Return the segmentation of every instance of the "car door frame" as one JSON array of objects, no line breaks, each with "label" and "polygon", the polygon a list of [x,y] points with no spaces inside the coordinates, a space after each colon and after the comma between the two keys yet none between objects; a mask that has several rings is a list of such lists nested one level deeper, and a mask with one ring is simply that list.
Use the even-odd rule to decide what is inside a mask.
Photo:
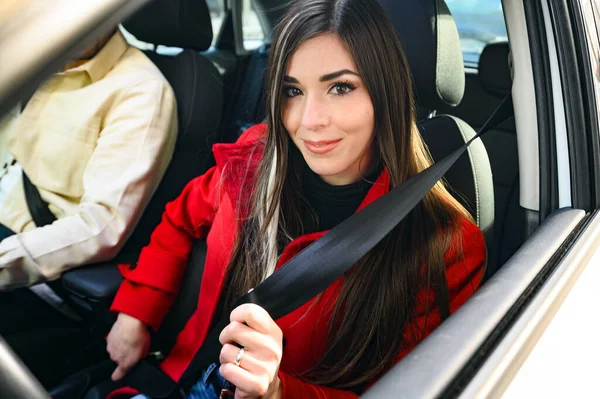
[{"label": "car door frame", "polygon": [[[533,8],[527,0],[505,0],[512,18],[516,18],[515,5],[521,3],[521,15],[528,28],[538,27],[537,35],[527,28],[535,101],[539,145],[540,201],[539,226],[509,261],[461,308],[361,397],[370,398],[390,396],[411,398],[458,397],[500,397],[514,378],[588,265],[600,247],[600,214],[598,210],[598,130],[596,100],[590,80],[589,56],[585,42],[579,0],[544,1],[548,12]],[[561,209],[560,194],[567,187],[571,206]],[[551,25],[554,43],[550,43],[542,28]],[[513,21],[508,21],[509,39],[516,30]],[[522,51],[513,44],[513,57],[522,57]],[[567,149],[560,141],[561,131],[567,136]],[[556,115],[564,112],[564,127]],[[517,120],[526,110],[516,108]],[[513,97],[520,88],[513,88]],[[553,49],[557,58],[550,57]]]}]

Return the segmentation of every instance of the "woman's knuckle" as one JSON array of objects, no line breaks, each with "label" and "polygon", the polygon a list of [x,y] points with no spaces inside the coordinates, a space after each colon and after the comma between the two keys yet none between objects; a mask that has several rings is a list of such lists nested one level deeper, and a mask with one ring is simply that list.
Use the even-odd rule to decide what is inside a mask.
[{"label": "woman's knuckle", "polygon": [[275,327],[274,335],[277,341],[277,342],[282,343],[283,339],[283,333],[280,327],[276,324],[275,325],[276,329]]},{"label": "woman's knuckle", "polygon": [[257,392],[259,396],[263,396],[266,395],[267,391],[268,391],[269,383],[265,378],[261,378],[258,382],[257,387]]},{"label": "woman's knuckle", "polygon": [[233,321],[238,319],[242,317],[244,312],[244,305],[241,305],[236,308],[230,313],[230,321]]},{"label": "woman's knuckle", "polygon": [[231,370],[231,365],[228,363],[224,363],[221,367],[219,372],[223,378],[227,380],[230,379],[231,375],[230,376]]},{"label": "woman's knuckle", "polygon": [[225,344],[227,336],[227,332],[228,326],[226,326],[221,332],[219,336],[219,341],[221,344]]},{"label": "woman's knuckle", "polygon": [[247,324],[251,325],[255,325],[257,322],[257,316],[255,312],[255,309],[250,309],[246,316],[246,318]]},{"label": "woman's knuckle", "polygon": [[225,344],[221,350],[219,357],[219,363],[223,364],[226,363],[226,346]]},{"label": "woman's knuckle", "polygon": [[232,321],[228,327],[229,333],[232,335],[238,334],[240,332],[242,324],[238,322],[234,321],[233,323]]},{"label": "woman's knuckle", "polygon": [[275,344],[271,343],[265,345],[266,351],[267,356],[270,361],[278,361],[281,357],[281,351],[279,347]]}]

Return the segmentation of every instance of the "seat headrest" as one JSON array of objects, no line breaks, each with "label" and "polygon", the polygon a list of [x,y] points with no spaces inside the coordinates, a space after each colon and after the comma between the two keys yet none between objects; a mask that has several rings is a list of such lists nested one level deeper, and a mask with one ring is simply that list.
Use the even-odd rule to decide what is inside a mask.
[{"label": "seat headrest", "polygon": [[510,53],[509,44],[506,42],[500,42],[496,43],[491,43],[486,46],[482,52],[479,61],[479,75],[480,81],[483,87],[492,94],[504,97],[511,92],[512,80],[509,57]]},{"label": "seat headrest", "polygon": [[455,106],[459,104],[463,97],[465,86],[465,74],[462,53],[458,31],[450,11],[443,0],[379,0],[395,28],[402,44],[410,66],[416,89],[417,102],[420,106],[433,110],[445,105]]},{"label": "seat headrest", "polygon": [[213,35],[210,14],[206,2],[202,0],[155,0],[150,2],[135,13],[122,25],[139,40],[156,45],[162,45],[202,51],[207,50],[211,45]]}]

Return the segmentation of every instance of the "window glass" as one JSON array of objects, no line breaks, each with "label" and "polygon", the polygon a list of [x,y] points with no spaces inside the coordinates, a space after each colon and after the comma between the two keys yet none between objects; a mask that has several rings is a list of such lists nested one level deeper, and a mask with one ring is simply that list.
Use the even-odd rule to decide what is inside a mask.
[{"label": "window glass", "polygon": [[213,33],[213,46],[220,31],[221,26],[223,22],[225,13],[224,6],[224,0],[206,0],[209,10],[210,14]]},{"label": "window glass", "polygon": [[250,0],[243,0],[242,20],[243,34],[243,40],[245,49],[250,50],[260,47],[264,42],[265,37],[264,32],[254,8],[254,2]]},{"label": "window glass", "polygon": [[455,20],[459,33],[465,66],[477,66],[481,52],[485,46],[489,43],[501,41],[507,41],[507,34],[501,2],[501,0],[445,0]]}]

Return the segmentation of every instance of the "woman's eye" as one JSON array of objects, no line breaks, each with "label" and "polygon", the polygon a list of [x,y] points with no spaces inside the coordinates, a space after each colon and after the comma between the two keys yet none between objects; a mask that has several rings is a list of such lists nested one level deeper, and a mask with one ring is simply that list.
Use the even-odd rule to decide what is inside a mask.
[{"label": "woman's eye", "polygon": [[288,86],[289,87],[284,87],[284,96],[289,98],[297,96],[302,94],[301,90],[296,87]]},{"label": "woman's eye", "polygon": [[356,87],[348,83],[337,83],[332,87],[331,92],[332,94],[337,95],[344,95],[348,94],[353,91]]}]

